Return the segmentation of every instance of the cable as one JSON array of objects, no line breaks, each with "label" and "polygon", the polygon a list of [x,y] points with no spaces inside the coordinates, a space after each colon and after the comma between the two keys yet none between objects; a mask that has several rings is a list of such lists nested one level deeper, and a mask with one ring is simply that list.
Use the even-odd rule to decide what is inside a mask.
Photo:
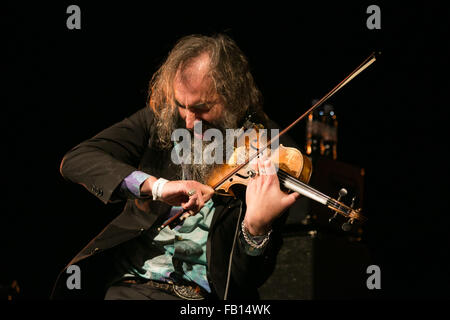
[{"label": "cable", "polygon": [[240,201],[240,208],[239,215],[237,221],[235,233],[232,247],[229,259],[229,264],[227,274],[227,278],[224,296],[224,300],[227,300],[229,285],[231,273],[232,259],[236,242],[237,237],[238,239],[238,234],[239,230],[240,222],[242,211],[242,201]]}]

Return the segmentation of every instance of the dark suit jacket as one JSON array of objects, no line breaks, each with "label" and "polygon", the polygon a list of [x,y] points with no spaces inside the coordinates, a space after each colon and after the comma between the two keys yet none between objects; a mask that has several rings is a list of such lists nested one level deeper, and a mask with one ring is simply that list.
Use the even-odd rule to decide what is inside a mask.
[{"label": "dark suit jacket", "polygon": [[[170,150],[163,150],[156,145],[153,113],[150,108],[146,107],[120,122],[104,130],[92,138],[76,146],[65,155],[61,164],[61,173],[64,178],[82,185],[106,204],[114,198],[115,192],[124,178],[137,169],[157,177],[163,177],[169,180],[177,179],[178,168],[170,160]],[[59,274],[52,293],[52,298],[94,298],[103,299],[107,284],[111,276],[108,272],[113,264],[114,250],[136,238],[160,219],[171,208],[167,205],[157,201],[128,199],[121,214],[114,220],[81,250]],[[245,213],[245,201],[228,197],[215,197],[216,210],[211,225],[207,243],[208,276],[212,290],[219,300],[224,296],[229,258],[240,209],[242,203],[242,220]],[[228,297],[236,299],[253,299],[258,297],[257,288],[264,283],[273,270],[277,253],[281,245],[280,224],[275,225],[270,241],[262,256],[251,256],[246,254],[240,241],[236,242],[232,263],[229,293]],[[82,284],[81,289],[67,290],[66,281],[70,275],[65,272],[66,268],[74,263],[80,267]]]}]

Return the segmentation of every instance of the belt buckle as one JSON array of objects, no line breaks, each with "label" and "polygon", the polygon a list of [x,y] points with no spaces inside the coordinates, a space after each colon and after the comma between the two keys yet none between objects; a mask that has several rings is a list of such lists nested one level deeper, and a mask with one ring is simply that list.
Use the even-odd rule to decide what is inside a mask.
[{"label": "belt buckle", "polygon": [[183,299],[188,300],[203,300],[205,299],[197,289],[199,289],[199,287],[195,288],[191,286],[178,285],[174,284],[173,285],[173,290],[176,295]]}]

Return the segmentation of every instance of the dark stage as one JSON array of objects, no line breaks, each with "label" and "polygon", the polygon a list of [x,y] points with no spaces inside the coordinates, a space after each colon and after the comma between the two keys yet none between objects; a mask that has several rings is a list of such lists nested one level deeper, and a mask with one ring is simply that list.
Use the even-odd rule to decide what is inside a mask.
[{"label": "dark stage", "polygon": [[[3,49],[8,55],[2,61],[2,70],[7,70],[3,114],[5,147],[3,157],[5,206],[2,215],[0,283],[6,289],[15,279],[21,288],[15,299],[48,300],[56,276],[74,256],[120,212],[121,204],[106,206],[80,186],[64,180],[58,171],[63,155],[77,144],[144,107],[147,95],[148,82],[177,39],[187,34],[224,32],[231,36],[247,56],[255,79],[264,96],[266,113],[283,128],[309,108],[313,100],[323,96],[374,51],[382,53],[378,60],[330,99],[339,120],[337,158],[342,162],[365,170],[363,212],[368,219],[361,240],[370,253],[371,264],[378,265],[381,271],[381,289],[368,292],[367,299],[449,299],[450,277],[448,191],[448,101],[449,15],[439,5],[430,3],[398,5],[364,1],[360,4],[322,3],[295,6],[279,4],[246,6],[224,2],[206,9],[175,5],[159,6],[127,2],[95,4],[84,2],[52,4],[12,4],[2,11],[2,28],[7,36]],[[68,30],[66,7],[77,3],[81,9],[81,30]],[[368,29],[366,8],[375,3],[381,8],[381,29]],[[289,132],[299,145],[304,147],[306,122],[302,121]],[[335,252],[335,259],[345,259]],[[337,189],[329,196],[337,197]]]}]

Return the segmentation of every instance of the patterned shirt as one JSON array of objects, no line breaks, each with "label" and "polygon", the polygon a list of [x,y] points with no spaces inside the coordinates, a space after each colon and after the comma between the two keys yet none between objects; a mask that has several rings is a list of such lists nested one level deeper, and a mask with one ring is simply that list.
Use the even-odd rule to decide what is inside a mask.
[{"label": "patterned shirt", "polygon": [[[184,222],[173,229],[165,228],[158,233],[155,226],[144,233],[131,250],[124,250],[120,259],[121,278],[126,277],[139,277],[152,280],[165,281],[176,281],[180,279],[191,281],[196,283],[210,293],[211,291],[207,277],[207,269],[206,246],[209,230],[215,210],[213,202],[211,198],[198,213],[187,218]],[[141,198],[140,191],[141,184],[150,176],[142,171],[135,171],[123,180],[119,191],[126,197]],[[260,255],[265,248],[255,249],[248,245],[241,235],[240,240],[248,255]],[[145,257],[142,265],[135,265],[129,255],[140,257]],[[172,207],[168,219],[183,208],[180,207]],[[259,241],[258,237],[253,238]]]},{"label": "patterned shirt", "polygon": [[[214,212],[213,201],[209,200],[199,213],[186,219],[182,225],[178,225],[173,229],[165,228],[158,233],[153,239],[147,238],[154,248],[158,248],[160,253],[151,258],[146,260],[141,268],[145,272],[143,273],[133,269],[129,275],[137,275],[147,279],[163,281],[177,281],[177,278],[194,282],[209,292],[211,292],[207,278],[207,268],[206,245],[209,229]],[[178,212],[182,207],[173,207],[171,213]],[[154,233],[150,231],[145,235],[149,236]]]}]

